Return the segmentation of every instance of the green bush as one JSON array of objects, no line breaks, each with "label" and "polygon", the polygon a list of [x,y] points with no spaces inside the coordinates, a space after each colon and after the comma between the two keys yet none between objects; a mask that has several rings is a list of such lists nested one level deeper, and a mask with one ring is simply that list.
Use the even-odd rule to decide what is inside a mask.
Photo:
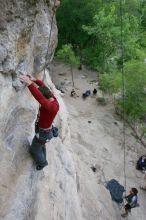
[{"label": "green bush", "polygon": [[[145,118],[146,114],[146,64],[143,62],[137,61],[133,61],[125,64],[124,71],[124,81],[125,87],[124,92],[125,90],[124,99],[124,106],[126,115],[132,120],[136,121]],[[109,74],[104,74],[100,76],[100,89],[106,93],[114,93],[119,92],[122,94],[123,87],[122,84],[122,73],[118,72],[117,73]],[[122,111],[123,113],[123,100],[119,98],[116,102],[116,107],[118,107],[121,113]]]},{"label": "green bush", "polygon": [[[130,62],[125,65],[125,109],[126,114],[133,120],[143,119],[145,117],[146,113],[146,90],[145,92],[146,86],[146,64],[142,62],[136,61],[132,61],[134,62]],[[123,104],[120,101],[119,103],[122,109]]]},{"label": "green bush", "polygon": [[67,64],[72,65],[70,66],[75,66],[79,65],[80,62],[79,57],[75,56],[75,53],[74,52],[71,44],[65,44],[65,46],[64,44],[60,50],[58,50],[57,54],[57,58],[61,59],[61,60]]},{"label": "green bush", "polygon": [[100,89],[106,93],[111,93],[109,94],[115,93],[119,91],[121,87],[121,80],[122,82],[121,74],[119,72],[115,72],[115,73],[108,74],[108,73],[101,74],[99,80],[99,85]]}]

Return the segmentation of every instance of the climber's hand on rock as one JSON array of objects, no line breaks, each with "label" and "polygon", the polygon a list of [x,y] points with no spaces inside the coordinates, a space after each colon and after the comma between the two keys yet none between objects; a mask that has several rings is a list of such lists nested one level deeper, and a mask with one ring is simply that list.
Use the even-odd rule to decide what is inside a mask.
[{"label": "climber's hand on rock", "polygon": [[27,74],[27,75],[31,81],[36,81],[36,78],[29,74]]},{"label": "climber's hand on rock", "polygon": [[25,82],[27,85],[31,85],[32,83],[32,82],[29,77],[24,75],[20,75],[19,78],[21,82]]}]

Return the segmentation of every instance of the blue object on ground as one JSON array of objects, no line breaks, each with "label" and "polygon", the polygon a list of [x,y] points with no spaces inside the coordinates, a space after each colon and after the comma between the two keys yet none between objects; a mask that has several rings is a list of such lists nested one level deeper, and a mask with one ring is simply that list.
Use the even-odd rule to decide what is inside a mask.
[{"label": "blue object on ground", "polygon": [[108,180],[106,187],[110,192],[113,202],[114,201],[118,203],[122,203],[123,201],[123,193],[125,190],[123,186],[119,184],[119,182],[117,180],[113,179],[109,181]]},{"label": "blue object on ground", "polygon": [[85,98],[91,95],[91,91],[90,90],[86,90],[86,92],[82,94],[82,97]]}]

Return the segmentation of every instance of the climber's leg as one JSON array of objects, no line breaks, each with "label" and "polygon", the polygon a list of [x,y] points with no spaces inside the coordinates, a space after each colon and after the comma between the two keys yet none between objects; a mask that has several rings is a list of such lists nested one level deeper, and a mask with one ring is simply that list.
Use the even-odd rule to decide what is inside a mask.
[{"label": "climber's leg", "polygon": [[44,169],[42,168],[48,165],[48,163],[46,159],[46,150],[45,143],[40,143],[40,142],[36,136],[35,136],[32,142],[32,145],[30,147],[30,152],[35,162],[36,162],[37,168],[39,167],[39,169]]},{"label": "climber's leg", "polygon": [[36,134],[32,142],[32,145],[30,147],[30,152],[32,156],[35,161],[37,166],[36,167],[37,170],[41,170],[42,169],[46,166],[48,165],[48,163],[46,159],[46,149],[45,145],[47,141],[51,140],[53,136],[52,129],[43,129],[39,128],[37,129],[36,130]]}]

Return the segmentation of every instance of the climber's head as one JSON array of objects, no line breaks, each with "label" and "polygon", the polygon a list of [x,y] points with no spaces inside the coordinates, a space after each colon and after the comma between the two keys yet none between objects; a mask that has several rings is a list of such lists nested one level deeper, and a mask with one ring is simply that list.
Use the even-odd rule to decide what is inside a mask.
[{"label": "climber's head", "polygon": [[54,97],[53,93],[52,93],[48,87],[44,86],[41,86],[38,88],[40,92],[44,95],[45,98],[49,99]]},{"label": "climber's head", "polygon": [[135,188],[131,188],[131,192],[132,194],[137,195],[138,194],[138,190]]}]

